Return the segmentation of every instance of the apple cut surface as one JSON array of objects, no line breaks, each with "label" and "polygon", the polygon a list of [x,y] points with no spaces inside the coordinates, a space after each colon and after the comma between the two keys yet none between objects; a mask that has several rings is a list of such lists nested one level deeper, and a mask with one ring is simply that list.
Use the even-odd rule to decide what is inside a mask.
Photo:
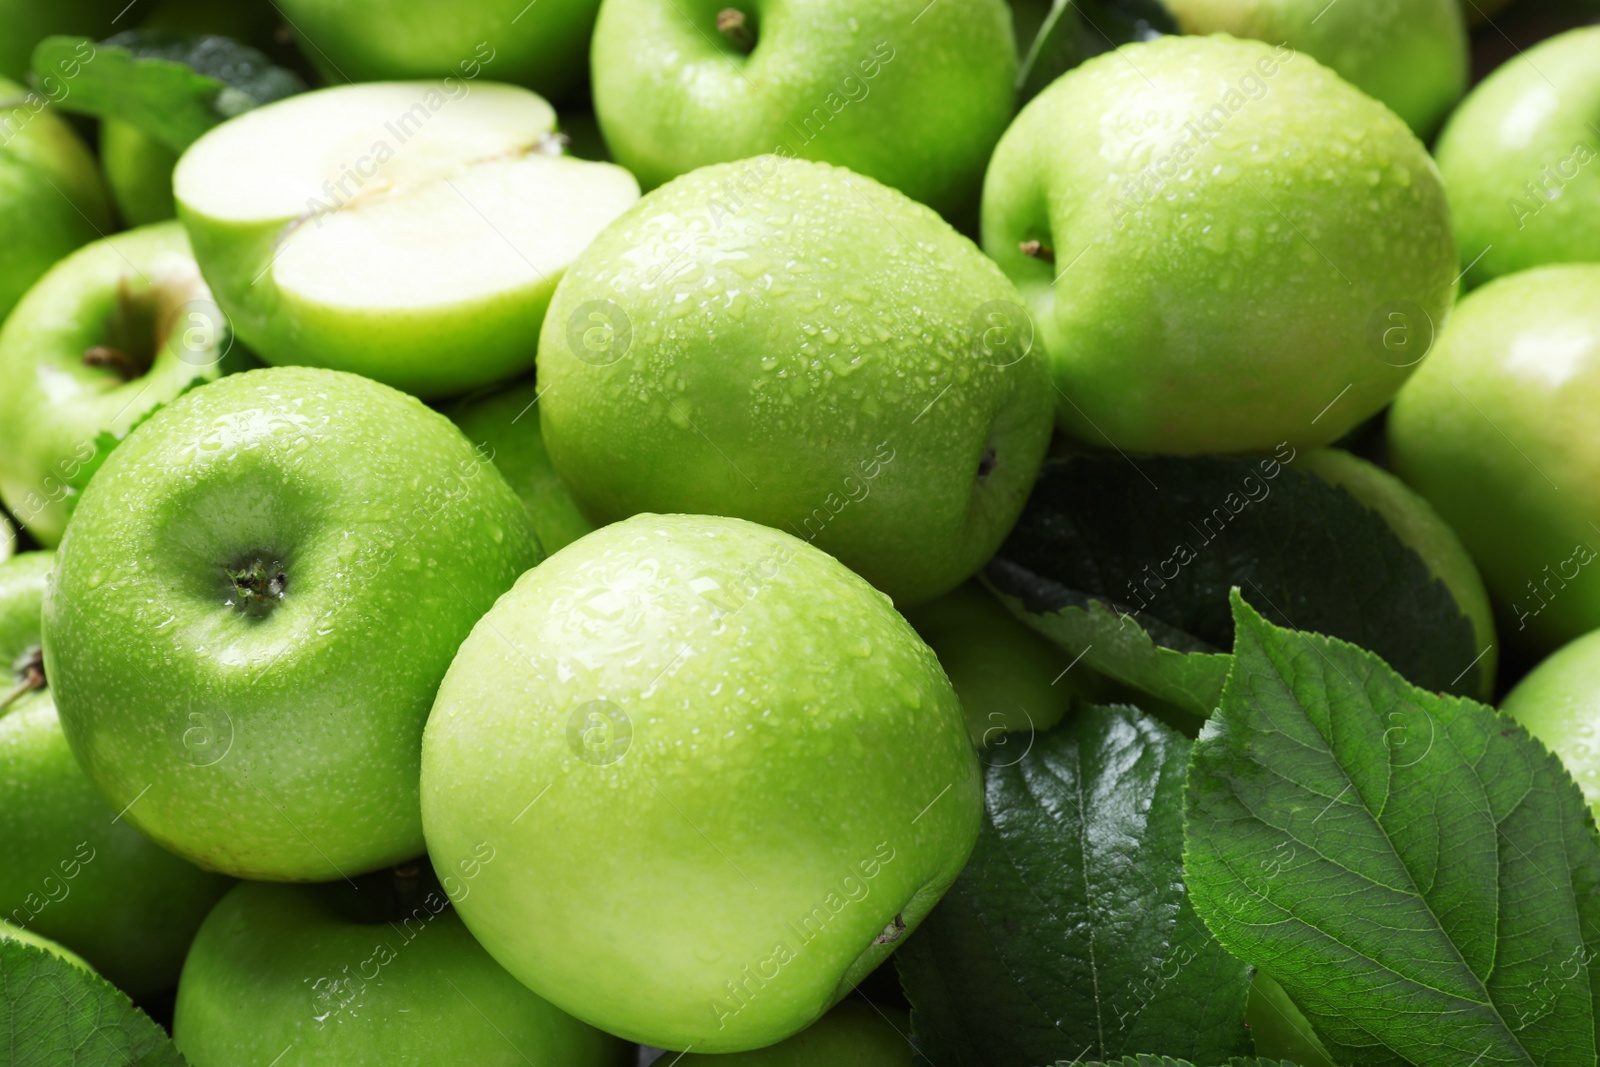
[{"label": "apple cut surface", "polygon": [[190,232],[202,268],[243,339],[271,363],[321,366],[355,372],[423,396],[450,395],[506,377],[532,366],[539,328],[555,285],[572,259],[639,195],[636,181],[622,168],[549,154],[556,117],[547,102],[527,90],[503,85],[417,82],[347,86],[299,96],[246,114],[208,133],[181,158],[173,180],[180,214]]}]

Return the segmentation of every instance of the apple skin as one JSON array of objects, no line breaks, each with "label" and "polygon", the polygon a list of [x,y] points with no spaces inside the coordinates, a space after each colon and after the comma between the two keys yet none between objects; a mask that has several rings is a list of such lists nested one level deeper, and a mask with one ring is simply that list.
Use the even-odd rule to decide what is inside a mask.
[{"label": "apple skin", "polygon": [[1468,285],[1477,285],[1499,276],[1547,264],[1600,261],[1600,135],[1593,126],[1600,109],[1600,26],[1590,26],[1549,38],[1501,66],[1471,92],[1443,131],[1436,152],[1449,196],[1463,266],[1469,266]]},{"label": "apple skin", "polygon": [[8,83],[25,81],[30,73],[32,54],[38,43],[48,36],[59,34],[83,35],[99,41],[119,30],[112,22],[126,6],[126,0],[4,0],[0,0],[0,24],[5,31],[0,37],[0,80],[0,98],[10,99],[15,86]]},{"label": "apple skin", "polygon": [[[35,538],[46,547],[57,544],[67,523],[68,482],[98,454],[100,432],[123,433],[158,405],[168,402],[192,383],[213,380],[249,361],[243,347],[233,347],[225,318],[211,298],[180,226],[168,223],[118,234],[83,247],[54,266],[27,294],[0,330],[0,376],[11,385],[0,393],[0,498]],[[102,344],[131,351],[141,364],[148,356],[149,370],[129,380],[114,367],[86,363],[88,352]]]},{"label": "apple skin", "polygon": [[411,397],[357,376],[309,368],[274,368],[233,375],[187,394],[154,415],[116,448],[85,491],[61,545],[44,610],[45,665],[72,751],[113,809],[155,841],[206,869],[262,880],[327,880],[385,866],[423,851],[417,784],[422,729],[437,686],[461,641],[501,592],[542,556],[520,500],[450,422]]},{"label": "apple skin", "polygon": [[1325,0],[1163,0],[1185,34],[1222,32],[1275,44],[1282,43],[1326,65],[1350,83],[1389,106],[1422,138],[1431,135],[1467,89],[1470,61],[1467,34],[1460,0],[1345,0],[1331,5]]},{"label": "apple skin", "polygon": [[1012,732],[1034,733],[1049,729],[1070,712],[1076,700],[1086,693],[1078,684],[1087,672],[1068,673],[1073,657],[1019,620],[977,581],[969,581],[935,601],[906,611],[906,618],[934,651],[959,697],[973,742],[985,748]]},{"label": "apple skin", "polygon": [[[1092,59],[1056,81],[1025,107],[994,152],[984,191],[983,245],[1029,300],[1052,363],[1061,429],[1092,446],[1177,454],[1244,452],[1329,444],[1383,407],[1413,370],[1368,339],[1373,323],[1399,302],[1442,323],[1454,300],[1457,259],[1441,180],[1421,143],[1393,113],[1305,55],[1220,36],[1163,38]],[[1035,241],[1053,252],[1055,262],[1023,253],[1020,244]]]},{"label": "apple skin", "polygon": [[1580,787],[1596,818],[1600,819],[1600,709],[1600,633],[1589,633],[1561,647],[1526,675],[1503,700],[1501,709],[1556,754]]},{"label": "apple skin", "polygon": [[474,941],[437,885],[416,891],[409,900],[394,892],[374,907],[372,879],[307,886],[243,883],[221,901],[205,922],[184,967],[174,1015],[173,1039],[191,1067],[232,1067],[284,1054],[274,1067],[342,1067],[355,1063],[418,1067],[468,1063],[482,1067],[525,1067],[529,1063],[567,1067],[619,1067],[628,1060],[622,1043],[561,1013],[515,981]]},{"label": "apple skin", "polygon": [[1600,265],[1564,265],[1536,269],[1496,280],[1464,298],[1420,370],[1397,398],[1387,423],[1391,465],[1455,530],[1478,564],[1499,615],[1500,636],[1527,651],[1542,654],[1600,625],[1600,567],[1589,566],[1600,546],[1600,443],[1592,413],[1600,403]]},{"label": "apple skin", "polygon": [[1464,544],[1431,504],[1394,475],[1365,460],[1339,449],[1330,448],[1304,453],[1296,464],[1349,491],[1358,501],[1381,516],[1404,544],[1417,553],[1435,578],[1442,582],[1473,627],[1479,655],[1475,669],[1480,679],[1479,699],[1489,701],[1494,692],[1498,656],[1493,610],[1483,579]]},{"label": "apple skin", "polygon": [[490,456],[495,465],[521,499],[545,552],[552,553],[595,529],[584,516],[552,467],[541,436],[537,386],[530,380],[493,391],[484,396],[468,398],[445,411],[479,451]]},{"label": "apple skin", "polygon": [[[45,97],[5,78],[0,78],[0,320],[7,316],[28,289],[59,259],[114,228],[111,204],[92,155],[74,130],[48,107]],[[6,26],[5,41],[14,43],[13,25],[0,16],[0,25]]]},{"label": "apple skin", "polygon": [[79,956],[58,943],[28,930],[0,920],[0,940],[8,940],[30,945],[50,953],[83,970],[93,972],[93,968]]},{"label": "apple skin", "polygon": [[579,85],[584,73],[584,58],[600,0],[542,0],[531,6],[524,0],[463,0],[451,4],[446,11],[430,0],[278,0],[286,17],[299,36],[303,54],[329,83],[440,78],[461,72],[461,62],[479,58],[488,77],[528,87],[554,98]]},{"label": "apple skin", "polygon": [[992,555],[1019,516],[1049,441],[1052,404],[1043,360],[1016,291],[987,258],[930,210],[873,181],[826,164],[769,157],[703,168],[648,195],[603,232],[569,269],[546,315],[537,362],[543,435],[552,462],[589,518],[601,524],[643,511],[734,515],[795,533],[842,560],[904,606],[934,599],[972,574]]},{"label": "apple skin", "polygon": [[176,210],[172,189],[172,172],[179,156],[152,136],[127,123],[112,119],[102,121],[100,133],[101,164],[106,182],[121,218],[130,226],[143,226],[175,218]]},{"label": "apple skin", "polygon": [[668,1067],[913,1067],[911,1044],[903,1034],[911,1032],[907,1013],[893,1009],[883,1010],[859,1000],[849,999],[841,1002],[813,1025],[793,1036],[767,1048],[724,1055],[689,1053],[674,1060],[662,1060]]},{"label": "apple skin", "polygon": [[1311,1025],[1280,985],[1258,970],[1253,978],[1246,1010],[1246,1024],[1251,1029],[1256,1055],[1264,1061],[1292,1063],[1298,1067],[1336,1067]]},{"label": "apple skin", "polygon": [[[201,870],[162,849],[116,818],[78,766],[64,736],[47,686],[24,693],[0,713],[0,854],[0,916],[82,953],[101,974],[131,995],[142,996],[174,986],[190,941],[213,904],[227,891],[232,881]],[[41,607],[54,553],[30,551],[0,564],[0,664],[17,664],[39,649]],[[22,679],[8,669],[4,687],[8,690]]]},{"label": "apple skin", "polygon": [[756,21],[757,44],[747,57],[732,47],[716,30],[719,12],[730,6],[722,0],[605,0],[592,43],[594,104],[605,137],[617,161],[636,174],[646,191],[702,166],[772,153],[838,164],[887,184],[953,218],[968,212],[981,187],[983,163],[1013,115],[1017,62],[1009,8],[1004,0],[974,0],[930,6],[923,0],[751,0],[734,5]]},{"label": "apple skin", "polygon": [[463,920],[501,965],[563,1010],[614,1034],[657,1047],[719,1053],[766,1047],[810,1025],[892,952],[894,942],[874,943],[898,917],[912,931],[958,874],[975,841],[983,806],[980,770],[956,696],[933,654],[884,597],[834,559],[789,535],[734,518],[640,515],[597,531],[555,554],[503,596],[463,645],[439,692],[423,741],[423,810],[430,856],[443,876],[485,846],[497,854],[457,906]]}]

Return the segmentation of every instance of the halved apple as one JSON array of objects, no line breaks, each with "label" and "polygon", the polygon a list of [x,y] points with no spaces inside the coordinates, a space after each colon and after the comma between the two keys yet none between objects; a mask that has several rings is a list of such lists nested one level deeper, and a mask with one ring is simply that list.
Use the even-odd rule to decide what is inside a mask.
[{"label": "halved apple", "polygon": [[242,339],[270,363],[312,365],[352,371],[425,397],[452,395],[532,367],[540,325],[557,281],[571,260],[640,195],[636,180],[623,168],[561,156],[553,109],[540,96],[515,86],[449,81],[374,83],[327,88],[248,112],[207,133],[182,156],[173,177],[177,204],[203,272]]}]

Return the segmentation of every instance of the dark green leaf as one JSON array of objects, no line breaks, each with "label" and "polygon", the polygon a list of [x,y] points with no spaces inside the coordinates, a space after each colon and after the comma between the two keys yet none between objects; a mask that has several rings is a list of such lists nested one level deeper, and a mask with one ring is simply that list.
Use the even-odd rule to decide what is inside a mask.
[{"label": "dark green leaf", "polygon": [[1054,0],[1026,51],[1022,51],[1017,84],[1019,103],[1025,103],[1065,72],[1080,64],[1087,54],[1082,39],[1084,27],[1071,0]]},{"label": "dark green leaf", "polygon": [[213,126],[240,113],[306,89],[296,74],[272,65],[265,54],[224,37],[190,35],[161,30],[140,30],[119,34],[97,45],[85,37],[49,36],[36,47],[32,62],[34,80],[42,86],[58,85],[51,97],[64,109],[127,122],[153,136],[178,153]]},{"label": "dark green leaf", "polygon": [[986,769],[986,819],[969,865],[897,958],[902,981],[913,1006],[913,1045],[937,1067],[1024,1067],[1158,1050],[1213,1064],[1251,1048],[1243,1021],[1249,985],[1247,967],[1225,954],[1194,915],[1185,896],[1181,868],[1183,775],[1191,742],[1133,707],[1092,707],[1038,738],[1020,760]]},{"label": "dark green leaf", "polygon": [[1187,873],[1195,908],[1227,948],[1277,980],[1306,1014],[1338,1062],[1425,1067],[1595,1067],[1600,940],[1600,841],[1580,792],[1558,760],[1511,721],[1485,705],[1415,689],[1370,652],[1322,636],[1283,630],[1264,620],[1235,594],[1236,655],[1218,714],[1194,746],[1187,791]]},{"label": "dark green leaf", "polygon": [[1480,677],[1468,669],[1478,656],[1473,626],[1415,551],[1403,544],[1380,515],[1322,478],[1274,459],[1149,457],[1133,463],[1121,457],[1071,456],[1047,462],[1021,519],[984,575],[990,585],[1021,617],[1098,671],[1205,717],[1217,705],[1234,636],[1227,591],[1237,585],[1276,622],[1347,639],[1388,657],[1407,677],[1429,689],[1464,692],[1476,688]]},{"label": "dark green leaf", "polygon": [[[1159,1055],[1142,1054],[1108,1062],[1086,1064],[1081,1067],[1195,1067],[1187,1061]],[[1219,1067],[1295,1067],[1288,1061],[1280,1061],[1249,1057],[1232,1058]]]},{"label": "dark green leaf", "polygon": [[13,940],[0,939],[0,1051],[9,1067],[182,1067],[183,1060],[161,1029],[107,981],[37,947]]}]

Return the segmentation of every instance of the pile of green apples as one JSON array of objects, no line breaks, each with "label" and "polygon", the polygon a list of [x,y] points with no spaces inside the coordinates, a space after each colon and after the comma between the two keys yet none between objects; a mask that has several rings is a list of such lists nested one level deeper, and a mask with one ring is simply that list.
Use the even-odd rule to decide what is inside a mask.
[{"label": "pile of green apples", "polygon": [[[1445,597],[1469,642],[1453,687],[1543,743],[1600,811],[1600,9],[1574,0],[1308,0],[219,0],[0,0],[0,530],[0,1038],[19,1063],[733,1065],[952,1067],[937,1008],[902,990],[894,962],[1005,815],[997,773],[1098,705],[1121,704],[1202,739],[1214,691],[1148,683],[1129,657],[1191,648],[1163,634],[1203,626],[1160,600],[1191,564],[1134,509],[1119,549],[1140,560],[1070,608],[1015,594],[1006,570],[1028,545],[1079,546],[1073,517],[1135,497],[1062,500],[1056,475],[1102,459],[1141,493],[1208,456],[1281,467],[1355,503]],[[1355,1056],[1262,973],[1247,1010],[1256,1054],[1309,1067],[1410,1061]],[[1252,586],[1265,553],[1232,549],[1210,609],[1227,615],[1229,586],[1286,627],[1317,608]],[[988,974],[1018,984],[1041,1012],[1066,1019],[1102,1008],[1030,973]],[[1367,545],[1350,545],[1330,579],[1382,591]],[[1059,1064],[1189,1053],[1104,1040]],[[1089,635],[1064,623],[1093,606],[1114,623]],[[1419,629],[1400,642],[1420,650],[1453,638]]]}]

